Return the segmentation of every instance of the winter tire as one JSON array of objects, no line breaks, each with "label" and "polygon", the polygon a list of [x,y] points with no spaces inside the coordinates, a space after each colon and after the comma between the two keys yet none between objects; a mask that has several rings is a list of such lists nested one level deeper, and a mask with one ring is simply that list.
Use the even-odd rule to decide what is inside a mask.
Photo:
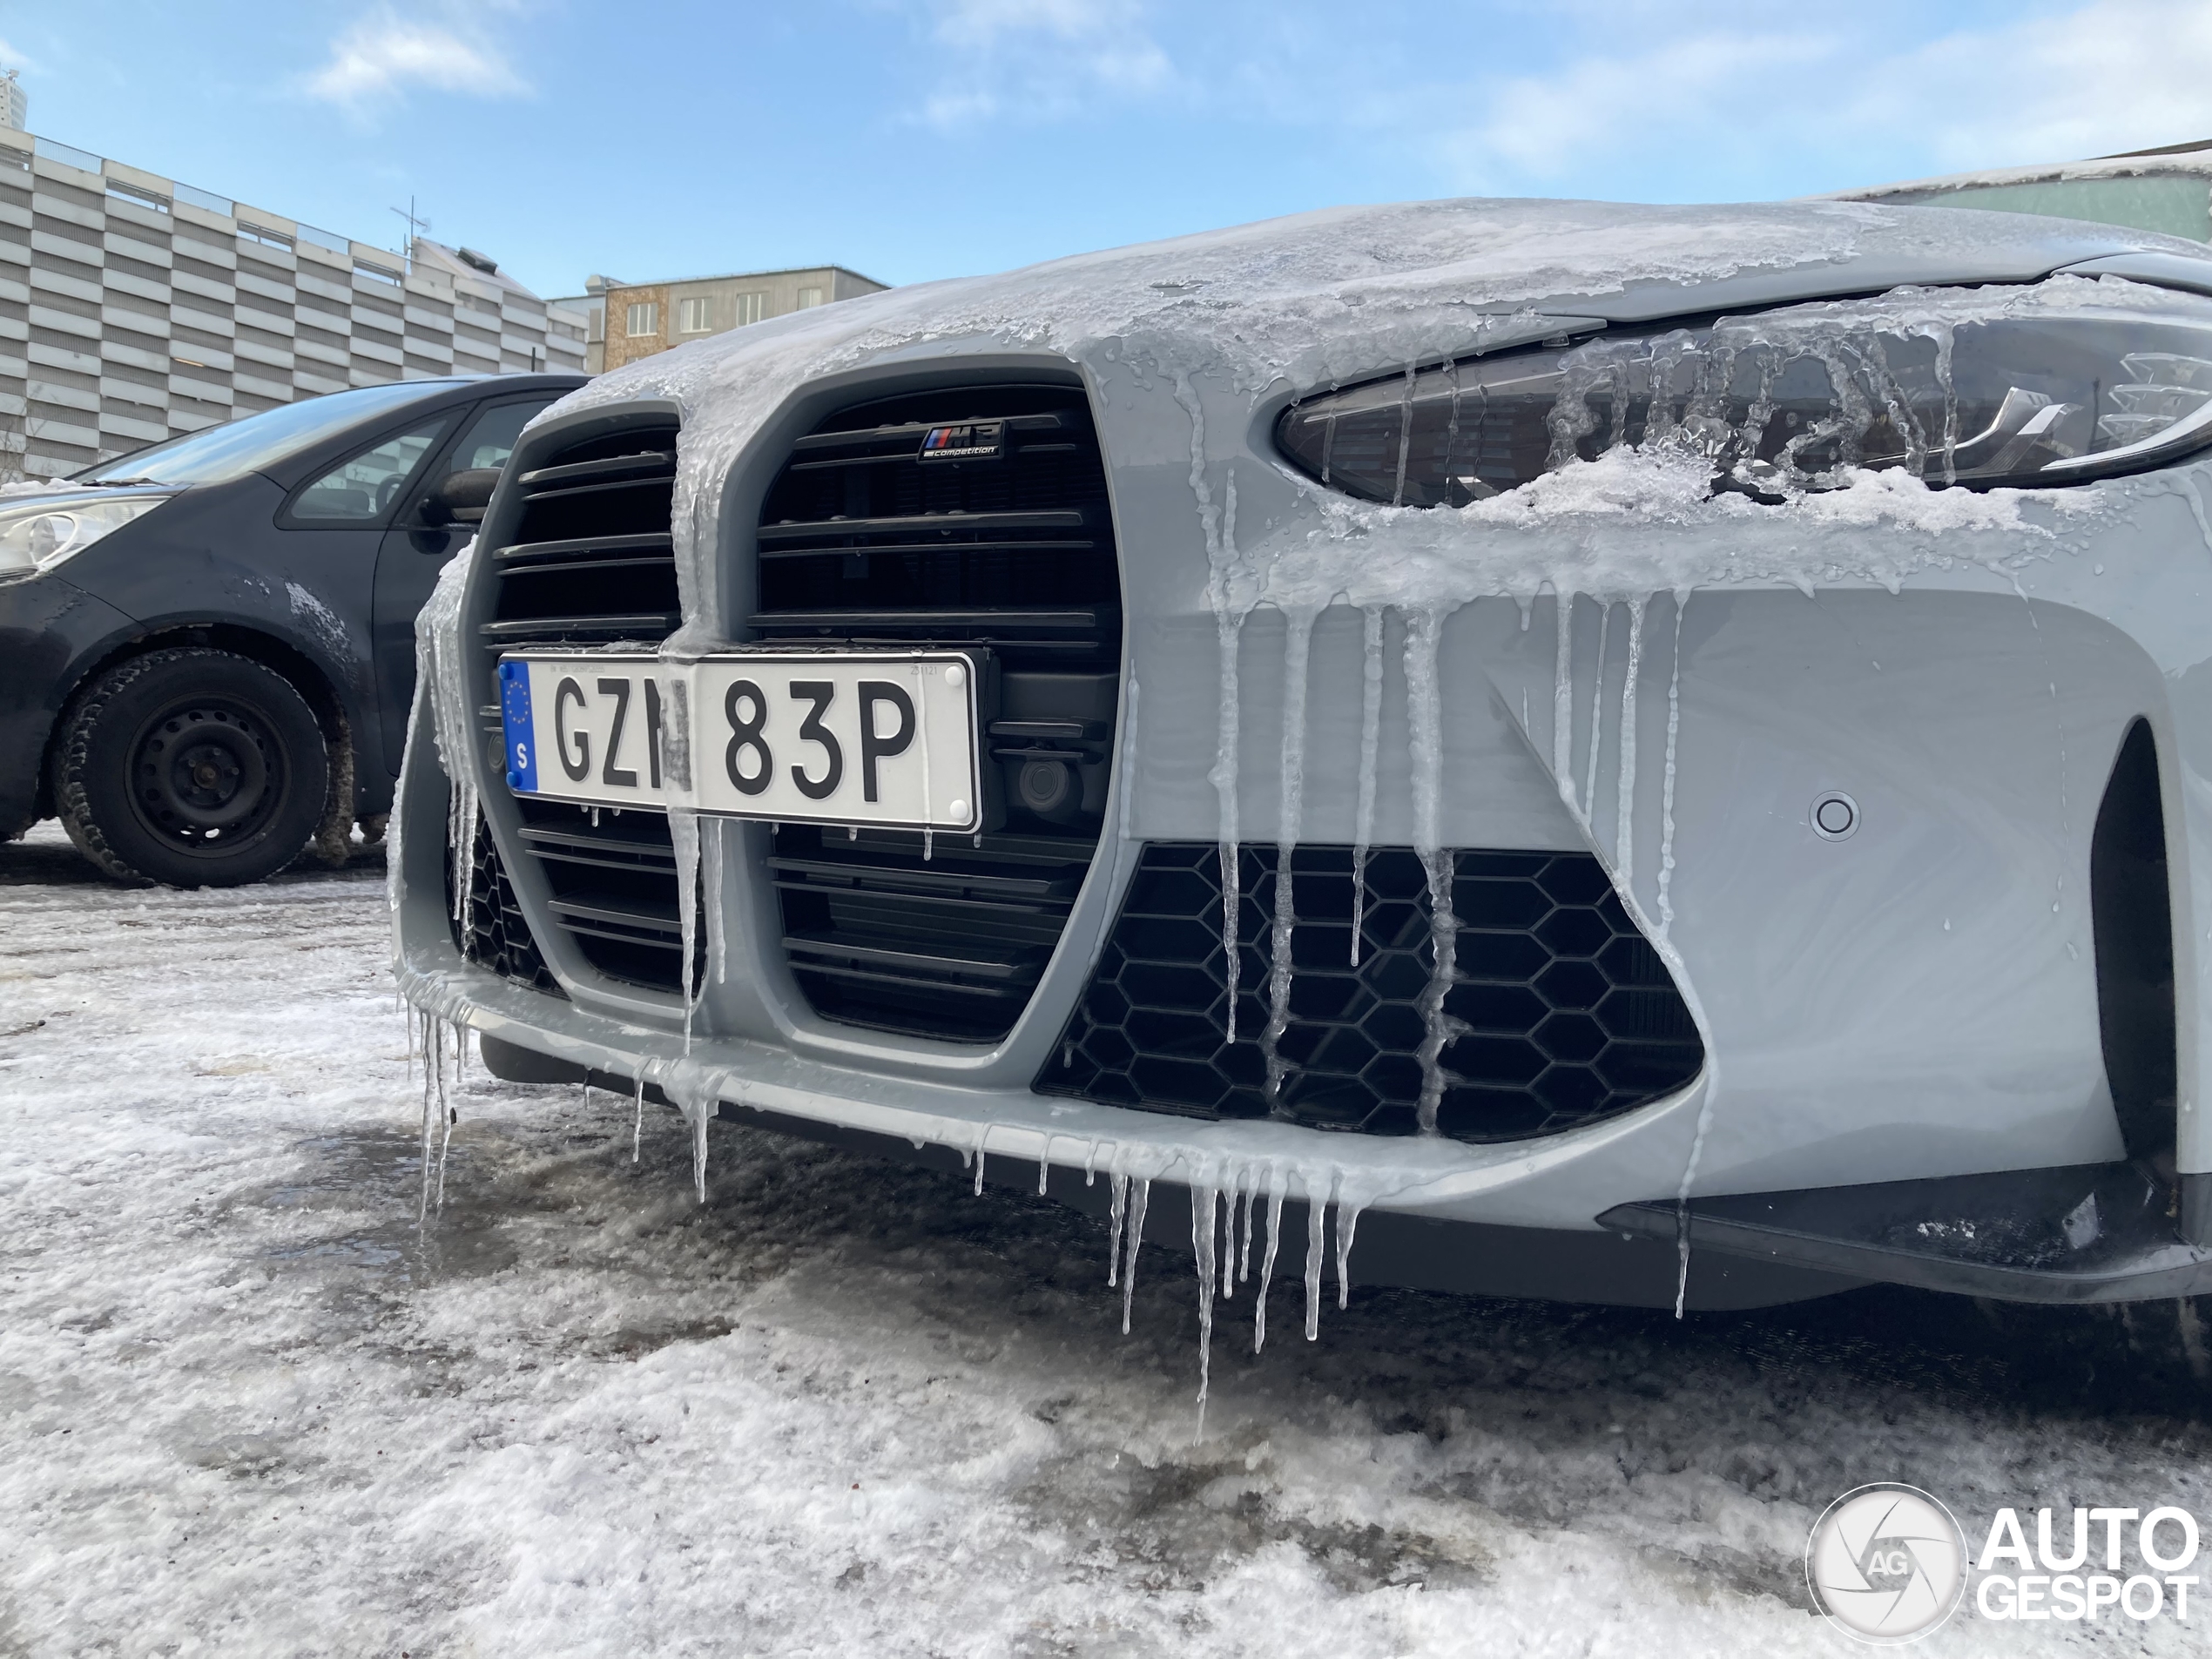
[{"label": "winter tire", "polygon": [[119,880],[185,887],[235,886],[259,881],[287,866],[304,851],[324,814],[329,783],[328,759],[322,733],[308,705],[283,676],[253,660],[212,648],[178,648],[156,651],[119,664],[78,694],[64,714],[52,761],[53,793],[60,819],[76,846],[105,873]]}]

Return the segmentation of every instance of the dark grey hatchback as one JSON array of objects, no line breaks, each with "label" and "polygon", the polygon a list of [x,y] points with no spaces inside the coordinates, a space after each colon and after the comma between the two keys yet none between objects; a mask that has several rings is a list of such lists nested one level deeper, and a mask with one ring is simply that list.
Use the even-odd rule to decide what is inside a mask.
[{"label": "dark grey hatchback", "polygon": [[10,488],[0,500],[0,840],[56,815],[84,854],[114,878],[186,887],[261,880],[314,846],[340,858],[356,820],[380,829],[399,770],[415,675],[413,622],[442,566],[466,538],[524,423],[583,380],[569,374],[376,384],[286,406],[138,451],[48,489]]}]

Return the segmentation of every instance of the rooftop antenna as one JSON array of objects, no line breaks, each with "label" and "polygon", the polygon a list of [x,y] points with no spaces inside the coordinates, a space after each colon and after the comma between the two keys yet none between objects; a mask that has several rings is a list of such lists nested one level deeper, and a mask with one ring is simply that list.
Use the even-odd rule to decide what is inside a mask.
[{"label": "rooftop antenna", "polygon": [[415,239],[419,234],[432,228],[430,221],[416,213],[416,199],[411,193],[408,208],[404,210],[395,207],[388,210],[401,217],[408,226],[408,239],[404,251],[411,273],[415,257],[413,251]]}]

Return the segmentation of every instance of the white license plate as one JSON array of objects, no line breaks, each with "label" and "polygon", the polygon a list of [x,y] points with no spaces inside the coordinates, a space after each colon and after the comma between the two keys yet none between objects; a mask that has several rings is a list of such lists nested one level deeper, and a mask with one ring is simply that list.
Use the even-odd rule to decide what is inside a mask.
[{"label": "white license plate", "polygon": [[978,664],[967,653],[737,652],[706,657],[690,671],[689,698],[671,694],[675,676],[651,655],[514,652],[499,663],[508,781],[515,793],[583,805],[665,810],[664,727],[688,701],[688,747],[698,809],[718,815],[777,821],[969,831],[981,827]]}]

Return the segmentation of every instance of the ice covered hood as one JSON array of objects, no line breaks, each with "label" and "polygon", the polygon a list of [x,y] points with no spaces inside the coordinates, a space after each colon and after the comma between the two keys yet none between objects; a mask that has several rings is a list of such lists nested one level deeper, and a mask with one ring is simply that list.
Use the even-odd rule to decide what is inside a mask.
[{"label": "ice covered hood", "polygon": [[1045,263],[1006,273],[899,287],[716,335],[611,372],[552,407],[551,415],[661,399],[682,414],[674,522],[686,649],[711,643],[719,607],[721,486],[765,426],[807,383],[871,365],[918,364],[974,354],[1049,355],[1103,380],[1119,373],[1165,383],[1191,417],[1193,489],[1204,509],[1201,470],[1231,453],[1255,412],[1295,394],[1557,334],[1561,317],[1626,322],[1927,285],[2030,282],[2066,268],[2149,262],[2212,293],[2212,251],[2182,240],[2118,228],[1990,212],[1838,202],[1672,206],[1477,199],[1374,207],[1337,208]]},{"label": "ice covered hood", "polygon": [[559,408],[662,395],[695,411],[718,388],[746,397],[761,378],[826,372],[915,343],[981,337],[1079,359],[1116,343],[1256,387],[1283,379],[1306,385],[1402,362],[1408,333],[1447,351],[1492,336],[1504,315],[1537,311],[1624,321],[1920,284],[2028,281],[2072,265],[2130,253],[2188,264],[2212,283],[2212,254],[2197,244],[2121,228],[1997,212],[1838,202],[1688,206],[1469,199],[1384,206],[1340,207],[1055,260],[1000,274],[908,286],[711,337],[605,375]]}]

